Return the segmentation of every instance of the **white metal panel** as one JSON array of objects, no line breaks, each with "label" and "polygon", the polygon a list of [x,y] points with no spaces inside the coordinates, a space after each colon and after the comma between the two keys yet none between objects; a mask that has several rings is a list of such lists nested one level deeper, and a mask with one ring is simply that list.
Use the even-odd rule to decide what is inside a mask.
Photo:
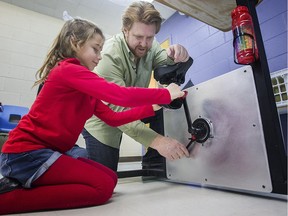
[{"label": "white metal panel", "polygon": [[[205,118],[211,121],[213,126],[212,132],[214,138],[209,138],[204,144],[196,143],[191,150],[189,158],[172,161],[167,161],[167,178],[173,181],[194,184],[202,184],[220,187],[263,192],[272,192],[272,187],[263,131],[257,97],[251,66],[246,66],[187,89],[188,91],[187,101],[190,112],[192,122],[200,117]],[[165,135],[175,138],[184,144],[188,144],[190,136],[187,125],[183,107],[178,110],[164,110],[164,119]]]}]

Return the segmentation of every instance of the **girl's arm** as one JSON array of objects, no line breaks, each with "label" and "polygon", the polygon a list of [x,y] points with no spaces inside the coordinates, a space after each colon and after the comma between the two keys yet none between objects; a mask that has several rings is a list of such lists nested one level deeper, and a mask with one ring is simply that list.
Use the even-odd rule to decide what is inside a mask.
[{"label": "girl's arm", "polygon": [[127,87],[123,87],[107,81],[84,67],[76,64],[70,64],[69,67],[65,68],[65,73],[62,72],[62,79],[68,86],[93,97],[106,102],[125,107],[132,107],[148,105],[157,104],[169,104],[171,101],[171,95],[167,89],[151,89],[145,88]]},{"label": "girl's arm", "polygon": [[120,112],[116,112],[111,109],[101,101],[97,100],[94,113],[96,116],[109,125],[115,127],[131,122],[148,117],[156,115],[155,114],[153,108],[151,105],[138,107],[127,110]]}]

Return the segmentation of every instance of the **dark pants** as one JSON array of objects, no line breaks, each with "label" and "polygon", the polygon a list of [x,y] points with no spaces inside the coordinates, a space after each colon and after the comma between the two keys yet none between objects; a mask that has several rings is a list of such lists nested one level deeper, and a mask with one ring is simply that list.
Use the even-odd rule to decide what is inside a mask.
[{"label": "dark pants", "polygon": [[86,144],[86,149],[88,153],[88,158],[93,160],[104,165],[104,166],[108,167],[114,171],[117,172],[118,163],[119,159],[119,149],[108,146],[104,144],[95,138],[85,129],[83,129],[82,134]]}]

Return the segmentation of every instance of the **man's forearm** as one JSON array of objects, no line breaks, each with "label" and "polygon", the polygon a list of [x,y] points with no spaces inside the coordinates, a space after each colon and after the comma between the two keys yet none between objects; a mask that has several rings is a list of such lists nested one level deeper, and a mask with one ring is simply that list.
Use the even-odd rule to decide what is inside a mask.
[{"label": "man's forearm", "polygon": [[150,145],[156,137],[157,137],[158,133],[154,131],[143,123],[144,122],[139,121],[135,121],[118,127],[121,131],[138,142],[146,147],[146,148],[150,146]]}]

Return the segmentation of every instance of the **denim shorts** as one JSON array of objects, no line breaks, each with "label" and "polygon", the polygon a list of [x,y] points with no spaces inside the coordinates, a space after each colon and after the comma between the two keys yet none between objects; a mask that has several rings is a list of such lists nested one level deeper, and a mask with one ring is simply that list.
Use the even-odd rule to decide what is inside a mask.
[{"label": "denim shorts", "polygon": [[[20,153],[14,154],[8,153],[10,154],[1,153],[0,158],[0,171],[3,176],[12,178],[16,179],[21,183],[24,188],[31,188],[31,184],[45,172],[62,154],[56,151],[49,149],[41,149]],[[76,145],[69,151],[65,154],[75,158],[80,157],[86,157],[87,159],[87,154],[86,149],[81,148]]]}]

